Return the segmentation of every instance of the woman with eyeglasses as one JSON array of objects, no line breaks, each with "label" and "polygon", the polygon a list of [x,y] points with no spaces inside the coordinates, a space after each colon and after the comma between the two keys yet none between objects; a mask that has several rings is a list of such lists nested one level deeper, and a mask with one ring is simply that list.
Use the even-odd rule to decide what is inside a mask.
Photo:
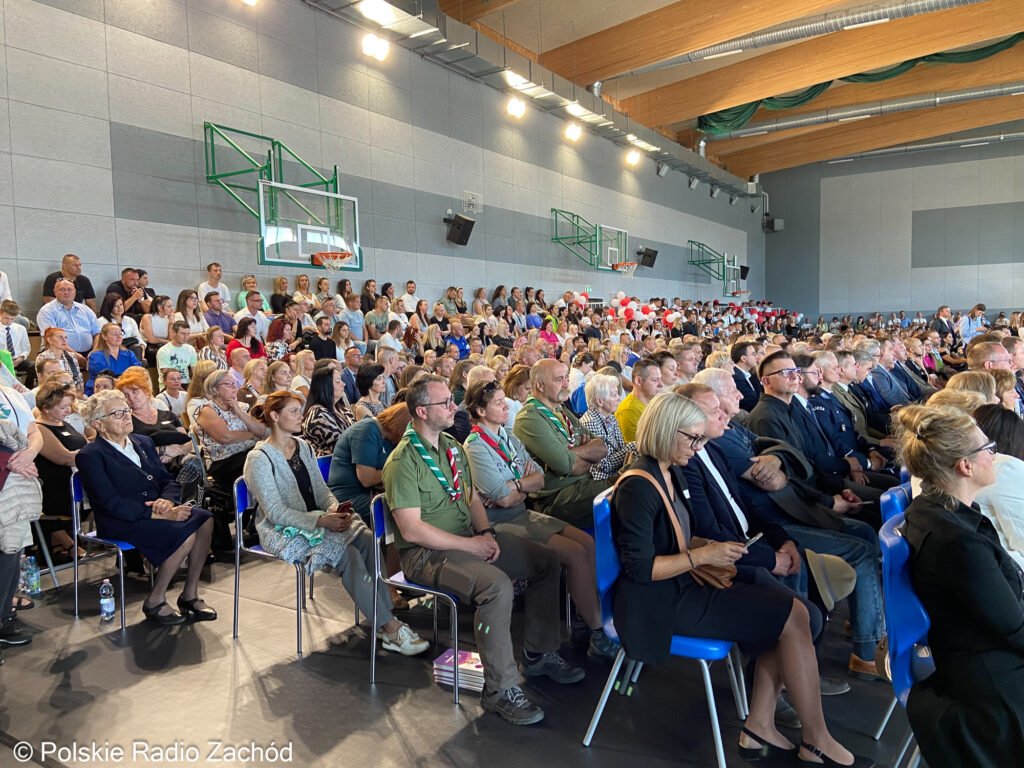
[{"label": "woman with eyeglasses", "polygon": [[[795,594],[770,577],[737,579],[721,590],[698,578],[704,566],[729,568],[747,552],[742,542],[711,542],[695,547],[692,534],[694,519],[683,468],[706,443],[707,417],[696,403],[674,392],[657,394],[646,407],[637,425],[636,446],[640,455],[614,489],[611,524],[622,566],[614,603],[615,625],[628,658],[658,665],[668,661],[673,634],[733,641],[755,662],[749,715],[740,734],[739,753],[744,759],[757,762],[836,766],[863,766],[874,764],[854,756],[829,733],[822,711],[818,670],[808,609]],[[799,747],[791,743],[774,725],[775,704],[784,684],[804,727]]]},{"label": "woman with eyeglasses", "polygon": [[110,371],[118,375],[130,368],[143,365],[133,353],[121,348],[123,333],[120,326],[114,323],[107,323],[101,329],[95,350],[89,354],[87,364],[90,378],[85,385],[85,392],[87,396],[93,394],[94,380],[96,375],[102,371]]},{"label": "woman with eyeglasses", "polygon": [[[149,437],[133,434],[132,412],[122,392],[111,390],[98,393],[89,398],[83,410],[83,417],[98,432],[98,438],[77,453],[76,462],[84,491],[91,504],[99,537],[128,541],[157,568],[152,589],[142,606],[146,619],[159,625],[182,624],[188,616],[197,621],[216,620],[217,614],[197,593],[198,582],[210,548],[214,521],[207,510],[178,503],[182,488],[164,468]],[[178,613],[166,601],[166,591],[187,556],[188,562],[185,583],[177,601]]]},{"label": "woman with eyeglasses", "polygon": [[897,412],[899,451],[903,463],[923,485],[906,511],[903,535],[911,549],[910,574],[914,590],[929,616],[928,644],[936,667],[933,675],[912,685],[906,711],[923,756],[931,768],[1017,765],[1024,750],[1024,574],[1000,544],[997,531],[977,507],[978,496],[996,481],[995,444],[978,427],[973,418],[958,409],[908,405]]},{"label": "woman with eyeglasses", "polygon": [[599,600],[595,588],[594,541],[592,536],[562,520],[526,509],[528,495],[544,488],[544,471],[532,458],[519,438],[504,426],[508,418],[508,404],[498,381],[477,381],[470,385],[465,395],[465,406],[474,425],[463,446],[470,464],[474,486],[482,498],[490,522],[497,531],[531,539],[552,548],[567,571],[567,585],[578,612],[589,630],[588,654],[612,661],[620,647],[603,632]]}]

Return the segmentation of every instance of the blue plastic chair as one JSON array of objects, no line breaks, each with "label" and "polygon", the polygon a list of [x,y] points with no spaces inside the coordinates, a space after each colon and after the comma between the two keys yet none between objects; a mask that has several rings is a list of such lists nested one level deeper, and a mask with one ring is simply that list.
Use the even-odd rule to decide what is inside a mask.
[{"label": "blue plastic chair", "polygon": [[328,455],[317,459],[317,463],[324,481],[327,482],[328,477],[331,464],[332,456]]},{"label": "blue plastic chair", "polygon": [[448,604],[450,611],[450,640],[456,661],[453,665],[453,691],[454,705],[459,706],[458,623],[457,608],[459,600],[457,596],[439,589],[425,586],[408,581],[401,570],[389,577],[384,574],[382,568],[382,545],[387,543],[387,503],[384,494],[379,494],[371,501],[371,520],[375,544],[373,548],[373,601],[374,609],[371,626],[371,685],[375,685],[377,630],[378,625],[377,612],[378,593],[381,583],[434,596],[433,619],[434,644],[437,644],[437,601],[442,600]]},{"label": "blue plastic chair", "polygon": [[[237,639],[239,634],[240,570],[241,556],[243,552],[262,559],[281,561],[278,557],[268,552],[259,544],[249,547],[244,546],[243,513],[249,506],[250,502],[248,489],[243,477],[234,482],[233,491],[235,506],[235,570],[234,593],[233,638]],[[306,595],[305,588],[306,578],[305,563],[301,561],[293,561],[296,574],[296,629],[297,655],[302,658],[302,613],[306,606]],[[312,598],[313,576],[309,574],[309,591]]]},{"label": "blue plastic chair", "polygon": [[[875,737],[879,738],[897,701],[905,708],[910,690],[914,683],[926,678],[935,670],[927,644],[927,637],[930,621],[926,611],[914,592],[910,577],[909,567],[910,547],[902,535],[901,529],[905,521],[902,511],[884,523],[879,533],[882,562],[882,573],[885,598],[884,609],[887,628],[890,672],[895,697]],[[898,766],[913,740],[913,732],[907,732],[893,765]],[[910,763],[914,765],[919,758],[916,751]]]},{"label": "blue plastic chair", "polygon": [[880,500],[880,511],[883,522],[887,521],[895,516],[904,512],[909,505],[912,495],[911,485],[909,479],[907,482],[889,489],[882,493]]},{"label": "blue plastic chair", "polygon": [[[71,502],[74,548],[74,617],[79,617],[79,566],[78,543],[97,544],[111,551],[101,557],[116,555],[118,567],[119,597],[121,630],[125,631],[124,566],[124,553],[135,549],[134,545],[128,542],[98,537],[95,531],[83,533],[81,529],[81,512],[84,496],[77,468],[73,468],[70,482],[72,503]],[[150,571],[151,585],[154,577]]]},{"label": "blue plastic chair", "polygon": [[580,386],[571,393],[568,404],[570,408],[576,416],[580,417],[587,411],[588,407],[587,405],[584,386]]},{"label": "blue plastic chair", "polygon": [[[671,640],[671,655],[694,659],[700,664],[708,705],[719,768],[726,768],[726,764],[717,713],[715,695],[711,684],[710,663],[725,658],[729,669],[730,684],[736,699],[737,712],[742,720],[747,714],[746,696],[741,664],[735,663],[731,655],[735,647],[733,643],[728,641],[689,637],[676,635]],[[611,638],[618,639],[612,616],[612,588],[622,568],[612,539],[610,498],[614,489],[608,489],[595,498],[594,505],[596,575],[604,628]],[[615,660],[583,741],[584,746],[590,745],[611,691],[615,688],[629,695],[642,665],[630,661],[621,683],[616,681],[626,656],[621,648]]]},{"label": "blue plastic chair", "polygon": [[906,467],[901,467],[900,472],[900,480],[901,484],[908,483],[910,482],[911,476],[909,469]]}]

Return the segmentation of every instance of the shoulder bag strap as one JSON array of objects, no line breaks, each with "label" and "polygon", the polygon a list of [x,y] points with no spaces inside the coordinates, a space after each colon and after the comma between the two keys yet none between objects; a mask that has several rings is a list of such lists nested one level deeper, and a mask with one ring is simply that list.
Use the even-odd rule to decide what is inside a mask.
[{"label": "shoulder bag strap", "polygon": [[623,473],[615,483],[616,488],[625,479],[631,476],[639,477],[644,479],[654,486],[662,500],[669,519],[673,527],[680,553],[686,553],[688,549],[682,530],[671,503],[662,487],[652,475],[644,470],[636,469],[630,469]]}]

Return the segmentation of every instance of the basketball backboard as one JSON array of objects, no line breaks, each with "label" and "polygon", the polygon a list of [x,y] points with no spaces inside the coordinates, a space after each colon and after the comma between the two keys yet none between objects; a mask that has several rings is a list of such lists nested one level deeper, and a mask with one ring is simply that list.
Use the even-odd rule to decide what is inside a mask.
[{"label": "basketball backboard", "polygon": [[342,269],[359,272],[362,268],[362,255],[359,243],[358,222],[358,202],[356,198],[312,188],[264,180],[260,180],[258,207],[260,231],[259,258],[261,264],[323,268],[311,261],[313,254],[325,252],[346,252],[354,255]]}]

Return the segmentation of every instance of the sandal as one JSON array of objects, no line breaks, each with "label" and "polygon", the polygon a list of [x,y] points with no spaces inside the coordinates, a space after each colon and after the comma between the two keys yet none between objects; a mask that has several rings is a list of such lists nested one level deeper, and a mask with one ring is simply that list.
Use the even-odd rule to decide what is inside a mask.
[{"label": "sandal", "polygon": [[13,607],[15,611],[24,610],[28,610],[34,607],[35,603],[31,599],[21,596],[15,596],[13,599]]},{"label": "sandal", "polygon": [[854,761],[850,764],[843,764],[836,761],[829,757],[822,751],[816,747],[806,742],[801,741],[800,747],[812,755],[822,760],[822,763],[816,763],[798,758],[799,762],[807,766],[816,766],[820,765],[826,768],[874,768],[877,764],[869,758],[853,755]]},{"label": "sandal", "polygon": [[773,761],[780,757],[789,760],[798,753],[796,747],[788,749],[779,747],[768,742],[763,738],[744,727],[740,731],[748,737],[759,742],[760,746],[756,747],[738,747],[739,754],[742,759],[752,762]]},{"label": "sandal", "polygon": [[181,624],[185,621],[184,617],[172,610],[171,613],[161,614],[160,610],[164,607],[170,608],[167,602],[164,601],[153,607],[147,607],[143,602],[142,609],[147,620],[162,626],[172,626]]},{"label": "sandal", "polygon": [[217,619],[217,612],[211,608],[201,609],[196,607],[196,603],[202,599],[198,597],[186,601],[183,597],[179,596],[177,600],[178,607],[184,620],[191,613],[194,617],[196,621],[212,621]]}]

